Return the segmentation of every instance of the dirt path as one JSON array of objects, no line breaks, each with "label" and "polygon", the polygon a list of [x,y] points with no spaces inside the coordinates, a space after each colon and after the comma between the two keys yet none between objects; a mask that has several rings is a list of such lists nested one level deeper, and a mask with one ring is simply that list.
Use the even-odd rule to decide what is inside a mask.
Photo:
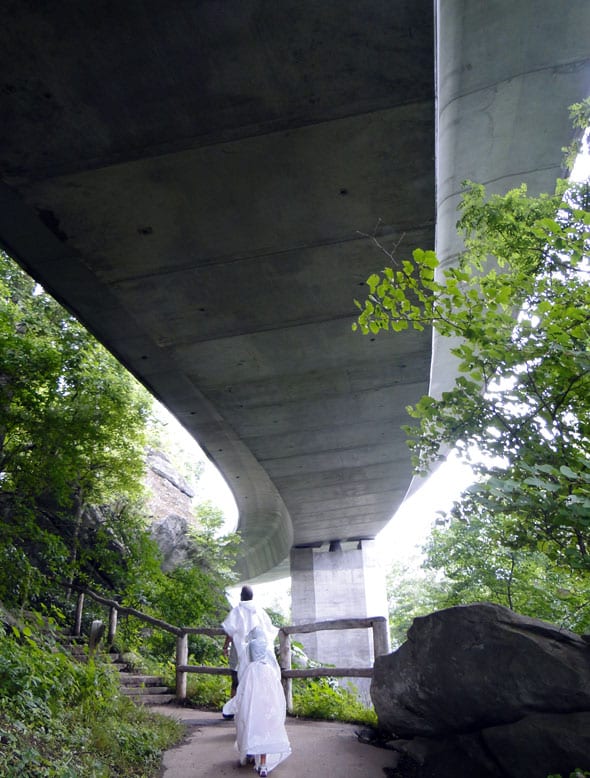
[{"label": "dirt path", "polygon": [[[383,767],[392,767],[394,760],[392,752],[360,743],[355,733],[360,726],[333,722],[316,722],[287,718],[287,729],[292,749],[292,755],[271,773],[272,778],[384,778]],[[182,720],[188,727],[187,736],[184,742],[165,753],[160,778],[202,778],[214,776],[221,778],[255,778],[256,774],[252,767],[239,767],[236,753],[234,749],[235,727],[232,721],[224,721],[219,713],[172,706],[150,706],[150,710]]]}]

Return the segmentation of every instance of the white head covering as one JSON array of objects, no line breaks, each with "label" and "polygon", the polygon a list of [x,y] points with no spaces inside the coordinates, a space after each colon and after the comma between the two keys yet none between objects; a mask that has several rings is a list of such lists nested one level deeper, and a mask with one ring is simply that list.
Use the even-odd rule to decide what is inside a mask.
[{"label": "white head covering", "polygon": [[267,658],[269,648],[265,632],[261,627],[256,626],[248,633],[247,638],[249,657],[250,662],[263,661]]}]

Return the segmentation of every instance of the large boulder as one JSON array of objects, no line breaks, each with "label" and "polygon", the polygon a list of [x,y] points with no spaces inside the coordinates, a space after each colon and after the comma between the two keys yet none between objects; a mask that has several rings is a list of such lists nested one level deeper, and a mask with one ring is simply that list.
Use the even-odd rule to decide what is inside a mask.
[{"label": "large boulder", "polygon": [[565,777],[578,768],[590,771],[590,711],[565,714],[540,713],[527,715],[512,724],[490,728],[482,733],[484,747],[493,754],[508,776],[539,776],[543,778],[550,774],[560,774]]},{"label": "large boulder", "polygon": [[580,636],[547,623],[518,615],[504,607],[485,603],[446,609],[415,620],[403,645],[395,653],[376,658],[371,694],[382,731],[394,738],[393,745],[402,755],[409,775],[408,761],[419,768],[417,775],[440,778],[473,774],[473,764],[479,764],[477,775],[522,778],[544,778],[552,772],[567,775],[577,767],[590,769],[590,645]]}]

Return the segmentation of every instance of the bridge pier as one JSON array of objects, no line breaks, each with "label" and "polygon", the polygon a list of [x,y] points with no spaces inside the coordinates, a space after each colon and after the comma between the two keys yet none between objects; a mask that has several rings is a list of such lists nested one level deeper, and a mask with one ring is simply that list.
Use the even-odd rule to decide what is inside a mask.
[{"label": "bridge pier", "polygon": [[[293,625],[311,622],[344,618],[387,617],[387,601],[385,583],[385,574],[376,553],[375,541],[367,539],[354,542],[333,541],[327,547],[294,547],[291,552],[291,575],[292,621]],[[374,658],[372,636],[372,631],[367,629],[341,631],[325,631],[296,636],[310,658],[321,663],[347,667],[371,667]],[[363,686],[364,679],[354,679],[359,688]]]},{"label": "bridge pier", "polygon": [[[436,5],[436,249],[441,271],[455,263],[464,245],[457,231],[458,208],[466,179],[485,185],[488,194],[502,194],[524,182],[533,196],[542,192],[553,193],[556,179],[564,174],[562,148],[574,135],[569,116],[569,106],[587,97],[590,91],[590,62],[588,40],[590,21],[590,4],[585,0],[557,3],[552,0],[516,3],[512,0],[497,0],[492,3],[476,3],[471,0],[437,0]],[[450,352],[455,343],[434,333],[429,395],[437,397],[452,387],[457,371],[457,360]]]}]

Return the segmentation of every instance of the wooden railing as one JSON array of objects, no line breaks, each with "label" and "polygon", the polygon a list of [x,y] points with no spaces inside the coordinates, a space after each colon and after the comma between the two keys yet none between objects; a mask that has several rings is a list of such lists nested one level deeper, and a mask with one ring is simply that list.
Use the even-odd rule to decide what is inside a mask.
[{"label": "wooden railing", "polygon": [[[323,630],[372,629],[374,657],[389,653],[389,641],[387,621],[383,616],[370,618],[352,618],[285,626],[279,629],[279,662],[288,711],[292,711],[292,678],[327,677],[372,677],[373,667],[319,667],[300,669],[291,669],[291,635],[310,633]],[[231,675],[231,670],[227,667],[214,667],[188,664],[188,635],[204,635],[212,638],[225,635],[224,629],[218,628],[178,627],[144,613],[134,608],[121,605],[117,602],[84,588],[78,596],[74,629],[74,634],[80,634],[85,595],[89,597],[101,605],[109,609],[109,621],[106,642],[109,647],[114,645],[119,615],[128,615],[176,636],[176,697],[178,701],[185,701],[187,694],[187,673],[195,673],[221,675]]]},{"label": "wooden railing", "polygon": [[303,634],[326,630],[341,630],[365,628],[372,628],[373,644],[373,652],[375,657],[389,653],[389,637],[387,620],[383,617],[373,617],[371,618],[352,618],[308,623],[282,627],[279,631],[279,663],[281,668],[282,682],[287,704],[287,709],[290,713],[293,707],[292,692],[292,678],[327,677],[373,677],[373,667],[362,668],[324,667],[297,669],[291,669],[291,634]]}]

